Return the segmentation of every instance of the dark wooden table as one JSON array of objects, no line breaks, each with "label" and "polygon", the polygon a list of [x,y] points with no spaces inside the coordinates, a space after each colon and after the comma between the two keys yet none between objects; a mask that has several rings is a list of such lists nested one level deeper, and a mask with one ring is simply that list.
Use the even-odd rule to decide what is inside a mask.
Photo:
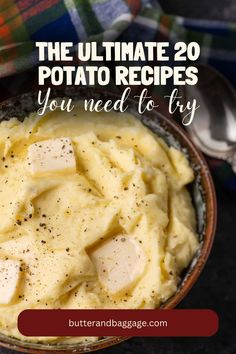
[{"label": "dark wooden table", "polygon": [[[181,308],[210,308],[215,310],[219,314],[220,320],[220,329],[217,335],[211,338],[134,338],[115,347],[100,351],[99,354],[191,354],[236,354],[236,313],[235,309],[236,305],[235,301],[236,295],[236,215],[236,198],[228,194],[223,190],[222,186],[216,183],[219,215],[215,243],[207,265],[200,278],[189,294],[181,304]],[[160,0],[166,12],[195,18],[222,19],[236,21],[236,0],[210,0],[206,1],[174,0]],[[14,354],[15,352],[3,349],[0,349],[0,354]]]}]

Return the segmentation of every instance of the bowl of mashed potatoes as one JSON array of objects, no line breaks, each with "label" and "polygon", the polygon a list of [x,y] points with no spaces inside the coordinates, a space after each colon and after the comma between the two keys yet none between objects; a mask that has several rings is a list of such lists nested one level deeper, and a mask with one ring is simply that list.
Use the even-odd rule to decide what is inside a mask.
[{"label": "bowl of mashed potatoes", "polygon": [[0,302],[0,345],[27,352],[54,351],[67,351],[88,352],[118,343],[125,338],[58,337],[48,338],[25,337],[17,330],[17,319],[19,314],[26,309],[137,309],[174,308],[188,292],[198,277],[207,259],[213,241],[216,219],[216,205],[214,188],[208,168],[204,159],[191,142],[184,131],[173,122],[154,110],[140,116],[137,112],[137,103],[130,100],[127,112],[89,112],[84,110],[83,102],[84,98],[99,97],[118,99],[115,95],[96,92],[92,90],[71,91],[62,93],[74,98],[74,108],[69,114],[57,109],[38,116],[35,95],[29,94],[4,102],[1,106],[0,141]]}]

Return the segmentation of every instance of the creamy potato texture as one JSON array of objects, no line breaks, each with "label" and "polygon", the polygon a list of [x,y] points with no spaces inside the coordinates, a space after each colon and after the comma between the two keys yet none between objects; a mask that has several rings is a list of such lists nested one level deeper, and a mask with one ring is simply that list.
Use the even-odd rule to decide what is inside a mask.
[{"label": "creamy potato texture", "polygon": [[[78,103],[70,114],[59,111],[50,112],[42,117],[33,114],[22,122],[15,119],[0,123],[0,267],[7,275],[0,286],[0,332],[21,339],[26,339],[17,331],[17,316],[22,310],[31,308],[94,309],[104,308],[127,309],[155,308],[176,292],[182,270],[188,266],[198,247],[194,209],[186,185],[193,180],[194,175],[185,156],[180,151],[168,146],[159,138],[155,136],[135,118],[125,113],[93,113],[84,111],[82,104]],[[81,341],[85,338],[40,338],[46,341]],[[7,296],[1,301],[1,285]],[[57,166],[53,170],[53,161],[48,158],[55,159]],[[128,273],[123,267],[124,262],[126,269],[133,271]],[[45,158],[39,157],[45,152]]]}]

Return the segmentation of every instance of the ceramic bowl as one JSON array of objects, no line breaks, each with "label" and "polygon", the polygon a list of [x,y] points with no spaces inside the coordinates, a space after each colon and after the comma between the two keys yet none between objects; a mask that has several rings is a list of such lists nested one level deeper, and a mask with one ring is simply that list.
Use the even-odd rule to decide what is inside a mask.
[{"label": "ceramic bowl", "polygon": [[[162,304],[162,309],[174,309],[179,303],[188,293],[198,278],[202,270],[205,265],[213,243],[216,224],[217,211],[215,191],[214,186],[208,166],[203,156],[194,145],[189,138],[186,133],[174,120],[167,118],[160,113],[154,110],[141,115],[137,114],[137,102],[132,100],[128,100],[129,112],[132,114],[156,134],[164,139],[167,144],[181,150],[187,157],[195,173],[195,178],[193,183],[189,187],[196,212],[198,229],[198,235],[200,242],[200,248],[190,265],[182,275],[182,279],[179,285],[177,292],[166,302]],[[54,353],[86,353],[114,345],[129,338],[119,337],[109,337],[103,338],[94,343],[86,344],[52,344],[32,343],[11,338],[0,334],[0,346],[27,353],[45,353],[49,352]],[[7,100],[0,104],[0,120],[8,120],[15,116],[21,120],[30,113],[37,110],[37,93],[29,93]],[[81,89],[68,88],[53,91],[50,97],[71,97],[75,100],[88,98],[116,100],[121,97],[107,92],[90,89]]]}]

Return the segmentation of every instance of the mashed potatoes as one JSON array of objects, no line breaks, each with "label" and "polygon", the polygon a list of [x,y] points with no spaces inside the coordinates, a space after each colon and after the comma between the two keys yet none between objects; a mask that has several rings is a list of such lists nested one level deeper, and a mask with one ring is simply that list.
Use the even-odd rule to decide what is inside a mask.
[{"label": "mashed potatoes", "polygon": [[[0,123],[0,274],[0,333],[24,339],[17,329],[17,316],[22,310],[32,308],[61,308],[65,309],[102,308],[125,308],[130,309],[155,308],[175,293],[183,269],[188,266],[198,247],[195,214],[186,185],[193,180],[194,175],[185,156],[156,137],[135,118],[128,114],[85,112],[80,104],[69,114],[58,111],[39,117],[34,114],[22,122],[15,119]],[[64,338],[44,338],[45,341],[71,341]]]}]

